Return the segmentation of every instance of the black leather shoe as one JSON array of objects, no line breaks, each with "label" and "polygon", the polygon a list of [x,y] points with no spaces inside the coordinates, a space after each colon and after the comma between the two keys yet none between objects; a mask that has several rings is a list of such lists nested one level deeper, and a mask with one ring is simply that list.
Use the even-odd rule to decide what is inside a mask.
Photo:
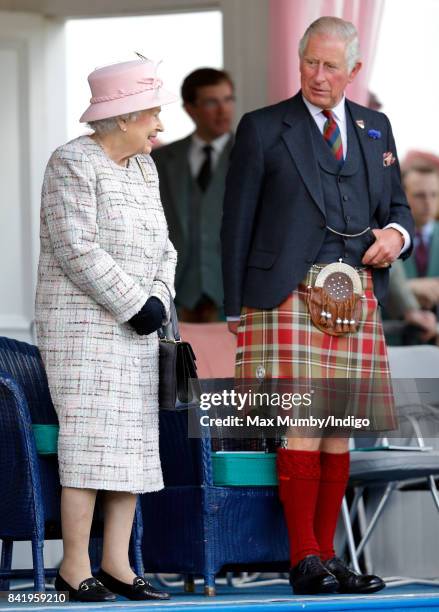
[{"label": "black leather shoe", "polygon": [[55,591],[68,591],[70,600],[86,602],[95,602],[116,601],[116,595],[105,587],[102,583],[94,577],[87,578],[80,583],[78,589],[75,589],[68,584],[58,573],[55,579]]},{"label": "black leather shoe", "polygon": [[300,561],[295,567],[290,570],[290,583],[295,594],[306,594],[333,593],[338,590],[339,584],[337,580],[334,576],[322,563],[318,556],[310,555]]},{"label": "black leather shoe", "polygon": [[170,595],[167,593],[159,590],[154,587],[141,576],[135,576],[132,585],[118,580],[101,569],[97,575],[98,580],[102,582],[105,586],[113,592],[132,600],[165,600],[170,599]]},{"label": "black leather shoe", "polygon": [[325,562],[324,565],[337,579],[340,585],[339,590],[340,593],[349,593],[353,594],[377,592],[385,587],[385,583],[380,577],[373,575],[362,575],[349,569],[342,560],[337,557],[333,557],[333,558]]}]

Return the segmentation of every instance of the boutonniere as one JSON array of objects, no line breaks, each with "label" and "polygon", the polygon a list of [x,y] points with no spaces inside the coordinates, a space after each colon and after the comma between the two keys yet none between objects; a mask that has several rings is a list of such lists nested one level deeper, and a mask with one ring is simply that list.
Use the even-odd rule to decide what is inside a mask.
[{"label": "boutonniere", "polygon": [[368,131],[368,135],[371,139],[378,140],[376,139],[381,139],[381,132],[378,130],[371,129],[369,130]]},{"label": "boutonniere", "polygon": [[388,151],[390,152],[387,152],[383,153],[383,163],[384,167],[387,167],[393,165],[396,161],[396,159],[392,152]]}]

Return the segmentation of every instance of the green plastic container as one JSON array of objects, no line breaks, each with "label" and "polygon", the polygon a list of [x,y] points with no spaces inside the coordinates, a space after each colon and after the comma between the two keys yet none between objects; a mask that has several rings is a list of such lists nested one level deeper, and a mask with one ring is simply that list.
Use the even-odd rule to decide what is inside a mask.
[{"label": "green plastic container", "polygon": [[219,451],[212,454],[213,474],[213,480],[215,485],[228,486],[277,486],[278,483],[276,469],[276,453],[254,452],[233,452]]},{"label": "green plastic container", "polygon": [[59,427],[58,425],[46,424],[34,424],[32,427],[36,443],[37,452],[41,455],[50,455],[57,454],[57,450]]}]

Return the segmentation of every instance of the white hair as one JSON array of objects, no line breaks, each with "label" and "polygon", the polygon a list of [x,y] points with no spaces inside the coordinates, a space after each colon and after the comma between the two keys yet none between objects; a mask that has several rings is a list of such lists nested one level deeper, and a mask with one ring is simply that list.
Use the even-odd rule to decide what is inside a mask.
[{"label": "white hair", "polygon": [[117,121],[119,119],[127,121],[136,121],[139,116],[141,111],[137,111],[113,117],[92,121],[88,122],[87,124],[98,136],[102,136],[107,134],[119,128]]},{"label": "white hair", "polygon": [[355,27],[352,23],[337,17],[324,16],[316,20],[309,25],[299,43],[299,56],[302,58],[310,36],[317,34],[321,34],[338,38],[346,43],[346,61],[348,70],[350,73],[360,59],[360,48],[359,44],[358,33]]}]

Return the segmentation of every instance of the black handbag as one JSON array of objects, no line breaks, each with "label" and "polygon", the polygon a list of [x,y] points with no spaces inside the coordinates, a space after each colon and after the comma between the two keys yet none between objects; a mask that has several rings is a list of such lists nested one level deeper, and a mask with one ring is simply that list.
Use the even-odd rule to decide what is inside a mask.
[{"label": "black handbag", "polygon": [[159,340],[159,408],[163,410],[178,410],[198,405],[201,392],[197,375],[196,356],[190,344],[180,338],[177,314],[173,300],[170,293],[170,320],[168,324],[158,330]]}]

